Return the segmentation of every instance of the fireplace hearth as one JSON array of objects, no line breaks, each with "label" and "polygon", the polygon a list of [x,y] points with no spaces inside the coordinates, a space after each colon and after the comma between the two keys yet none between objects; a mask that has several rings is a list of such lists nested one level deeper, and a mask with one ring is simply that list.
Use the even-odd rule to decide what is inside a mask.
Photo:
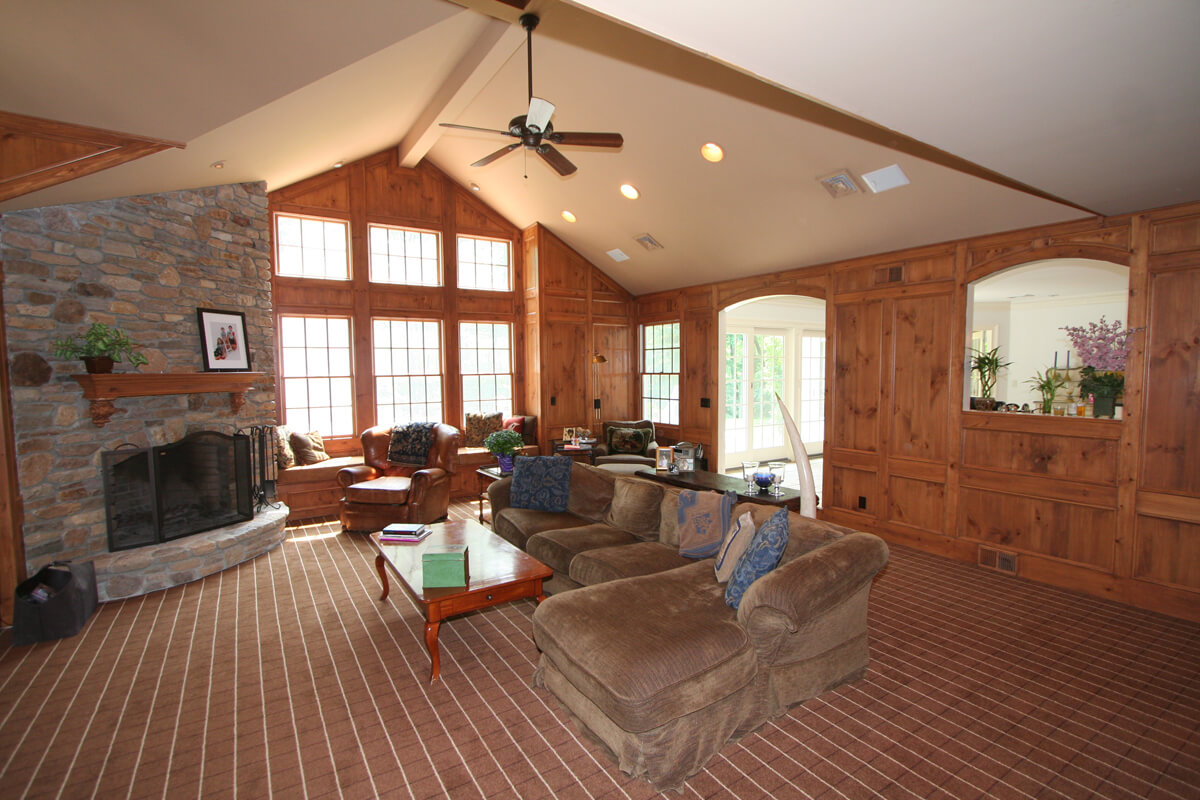
[{"label": "fireplace hearth", "polygon": [[172,540],[251,519],[254,515],[251,480],[250,438],[242,434],[230,435],[212,431],[201,431],[189,435],[176,443],[150,448],[123,447],[101,454],[110,551],[119,551]]}]

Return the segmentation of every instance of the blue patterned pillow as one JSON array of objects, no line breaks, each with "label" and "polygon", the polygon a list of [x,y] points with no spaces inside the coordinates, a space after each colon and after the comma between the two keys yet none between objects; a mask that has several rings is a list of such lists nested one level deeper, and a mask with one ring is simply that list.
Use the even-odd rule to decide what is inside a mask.
[{"label": "blue patterned pillow", "polygon": [[777,565],[787,545],[789,529],[787,508],[783,508],[774,514],[757,530],[746,551],[738,562],[726,587],[725,602],[737,610],[745,593],[754,581],[773,570]]},{"label": "blue patterned pillow", "polygon": [[699,559],[716,555],[729,526],[733,508],[737,500],[737,494],[733,492],[720,493],[708,491],[683,490],[679,493],[677,513],[677,525],[680,555],[688,558]]},{"label": "blue patterned pillow", "polygon": [[566,512],[568,504],[572,459],[568,456],[517,456],[515,460],[510,496],[511,507],[553,512]]}]

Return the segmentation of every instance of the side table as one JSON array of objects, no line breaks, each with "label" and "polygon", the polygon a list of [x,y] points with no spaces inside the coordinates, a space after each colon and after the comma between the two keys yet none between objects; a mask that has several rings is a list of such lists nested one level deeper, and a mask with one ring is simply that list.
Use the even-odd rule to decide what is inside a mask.
[{"label": "side table", "polygon": [[494,482],[513,473],[502,473],[498,465],[487,466],[476,470],[479,499],[478,519],[480,523],[484,523],[484,504],[487,494],[488,487]]},{"label": "side table", "polygon": [[566,455],[577,461],[581,461],[590,465],[594,465],[595,454],[591,444],[580,446],[575,446],[571,445],[569,440],[559,439],[554,439],[552,442],[552,451],[554,455]]}]

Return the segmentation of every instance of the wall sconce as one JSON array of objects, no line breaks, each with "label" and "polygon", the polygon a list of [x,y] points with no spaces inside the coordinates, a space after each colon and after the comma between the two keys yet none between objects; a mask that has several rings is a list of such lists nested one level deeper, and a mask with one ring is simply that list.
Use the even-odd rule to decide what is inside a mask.
[{"label": "wall sconce", "polygon": [[[608,359],[603,355],[597,352],[592,355],[591,360],[593,371],[593,390],[596,395],[599,394],[598,372],[600,364],[607,363]],[[601,403],[600,398],[596,396],[593,400],[594,417],[598,425],[600,418]]]}]

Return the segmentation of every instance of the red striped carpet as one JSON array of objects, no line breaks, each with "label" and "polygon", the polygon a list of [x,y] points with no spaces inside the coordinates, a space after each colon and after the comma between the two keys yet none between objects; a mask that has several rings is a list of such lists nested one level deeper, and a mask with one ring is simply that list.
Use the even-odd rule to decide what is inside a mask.
[{"label": "red striped carpet", "polygon": [[[655,795],[646,783],[623,776],[568,723],[551,696],[528,685],[537,655],[530,638],[530,600],[456,619],[442,626],[442,682],[429,686],[422,619],[401,589],[382,604],[370,546],[328,524],[297,527],[277,551],[219,575],[142,598],[104,605],[78,637],[16,649],[8,632],[0,634],[0,798],[276,797],[281,798],[643,798]],[[1006,577],[895,546],[891,563],[875,584],[871,606],[872,665],[866,679],[805,704],[723,751],[683,789],[685,798],[1196,798],[1200,796],[1200,626]],[[475,507],[457,504],[453,515],[471,515]]]}]

